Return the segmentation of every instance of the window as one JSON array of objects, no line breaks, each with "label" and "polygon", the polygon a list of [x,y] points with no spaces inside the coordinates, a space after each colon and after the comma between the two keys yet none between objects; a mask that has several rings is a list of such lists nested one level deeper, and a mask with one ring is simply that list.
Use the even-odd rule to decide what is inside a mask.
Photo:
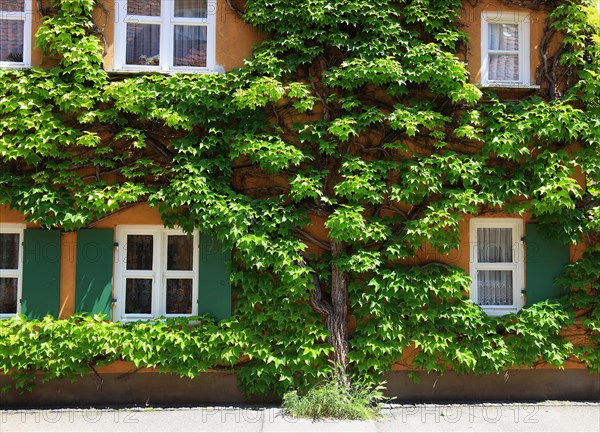
[{"label": "window", "polygon": [[0,0],[0,67],[15,68],[29,67],[31,60],[31,2],[23,0]]},{"label": "window", "polygon": [[505,219],[475,218],[470,221],[470,239],[471,249],[470,272],[472,281],[471,290],[471,300],[481,306],[489,315],[501,315],[516,312],[524,306],[524,258],[522,237],[523,233],[523,223],[521,219]]},{"label": "window", "polygon": [[24,226],[15,224],[0,224],[0,318],[4,318],[13,316],[20,312],[20,302],[22,283],[22,248],[23,234]]},{"label": "window", "polygon": [[216,0],[116,0],[114,55],[114,70],[149,71],[173,71],[188,72],[213,71],[215,67]]},{"label": "window", "polygon": [[530,26],[529,15],[525,13],[509,12],[487,12],[482,15],[481,38],[482,55],[481,64],[481,80],[483,85],[512,86],[530,86]]},{"label": "window", "polygon": [[116,319],[127,320],[149,319],[164,316],[191,316],[197,314],[198,294],[198,232],[189,237],[180,230],[168,229],[158,226],[119,226],[117,230],[117,262],[115,283],[116,303]]}]

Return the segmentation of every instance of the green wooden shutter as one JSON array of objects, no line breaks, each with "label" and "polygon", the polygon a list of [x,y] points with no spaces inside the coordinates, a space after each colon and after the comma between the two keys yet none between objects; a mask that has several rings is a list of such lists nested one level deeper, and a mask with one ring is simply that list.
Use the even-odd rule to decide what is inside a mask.
[{"label": "green wooden shutter", "polygon": [[200,235],[198,300],[198,310],[200,315],[206,314],[218,320],[229,318],[231,315],[231,287],[227,265],[231,258],[230,252],[224,252],[220,243],[213,236],[202,234]]},{"label": "green wooden shutter", "polygon": [[24,231],[23,252],[23,270],[22,293],[21,301],[22,305],[21,312],[31,319],[40,319],[47,315],[52,315],[57,318],[59,314],[60,294],[60,279],[61,233],[57,230],[34,230],[28,229]]},{"label": "green wooden shutter", "polygon": [[86,312],[90,314],[104,314],[108,320],[112,320],[113,274],[114,231],[110,229],[95,229],[93,230],[79,230],[77,236],[76,281],[75,312]]},{"label": "green wooden shutter", "polygon": [[526,259],[525,263],[526,281],[526,305],[529,306],[540,301],[547,299],[554,298],[566,293],[566,289],[554,284],[553,280],[560,274],[564,267],[570,260],[569,246],[562,243],[556,240],[546,238],[540,231],[538,224],[526,224]]}]

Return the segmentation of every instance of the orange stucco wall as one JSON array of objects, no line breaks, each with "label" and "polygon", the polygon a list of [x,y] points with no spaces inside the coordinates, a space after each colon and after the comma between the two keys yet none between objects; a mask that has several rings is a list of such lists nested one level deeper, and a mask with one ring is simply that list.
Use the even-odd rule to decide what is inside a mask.
[{"label": "orange stucco wall", "polygon": [[219,0],[217,10],[216,61],[217,65],[221,65],[225,71],[243,66],[243,60],[251,55],[252,47],[263,39],[263,35],[232,12],[224,0]]},{"label": "orange stucco wall", "polygon": [[70,317],[75,311],[75,294],[76,272],[76,256],[77,234],[72,232],[70,233],[62,233],[61,238],[61,251],[60,274],[60,306],[59,315],[60,319]]},{"label": "orange stucco wall", "polygon": [[7,206],[0,206],[0,223],[7,223],[24,224],[25,220],[24,216],[20,213],[16,211],[11,209]]},{"label": "orange stucco wall", "polygon": [[37,31],[42,23],[42,17],[38,10],[37,0],[30,0],[32,4],[32,29],[31,36],[32,40],[31,45],[32,49],[31,56],[31,62],[32,66],[46,66],[42,64],[42,50],[35,46],[35,36]]}]

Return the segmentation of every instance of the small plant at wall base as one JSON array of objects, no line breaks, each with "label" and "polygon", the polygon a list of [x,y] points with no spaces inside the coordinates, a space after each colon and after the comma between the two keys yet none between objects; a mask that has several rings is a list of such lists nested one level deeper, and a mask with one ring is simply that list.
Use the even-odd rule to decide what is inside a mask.
[{"label": "small plant at wall base", "polygon": [[[465,64],[455,57],[466,39],[458,24],[461,1],[346,1],[331,10],[328,2],[247,1],[245,19],[269,36],[241,69],[220,75],[149,75],[110,79],[102,67],[102,51],[92,19],[94,0],[56,1],[37,34],[38,45],[59,62],[50,70],[0,71],[0,201],[45,226],[72,230],[88,226],[112,213],[144,201],[159,209],[165,225],[212,233],[234,251],[232,277],[237,292],[234,316],[228,321],[188,327],[184,321],[123,325],[79,317],[63,321],[1,321],[0,368],[26,380],[38,369],[51,379],[82,374],[97,364],[122,359],[192,377],[215,365],[235,366],[242,356],[247,360],[238,375],[247,393],[283,393],[292,387],[304,390],[334,374],[376,382],[409,349],[416,349],[412,366],[428,371],[491,372],[543,362],[559,367],[572,356],[598,370],[599,209],[600,159],[599,111],[600,65],[598,16],[590,1],[565,1],[548,4],[546,59],[551,59],[538,94],[507,102],[482,92],[468,80]],[[579,278],[563,280],[574,291],[564,299],[541,302],[504,318],[489,317],[466,297],[471,282],[462,268],[422,259],[424,248],[440,257],[460,244],[459,222],[467,215],[489,215],[503,210],[517,216],[528,212],[553,237],[589,246],[585,257],[564,271]],[[574,320],[583,325],[591,343],[576,348],[560,334]],[[577,171],[586,175],[585,188],[572,178]],[[323,224],[327,233],[316,237],[312,229]],[[348,325],[350,315],[358,323],[351,336]],[[307,245],[322,253],[310,256]]]},{"label": "small plant at wall base", "polygon": [[370,420],[381,417],[382,404],[386,399],[382,392],[385,388],[384,383],[377,386],[361,383],[355,383],[349,386],[345,383],[345,378],[338,378],[334,377],[310,389],[302,396],[296,391],[290,391],[283,396],[283,410],[292,417],[301,418],[323,419],[328,418],[337,419]]}]

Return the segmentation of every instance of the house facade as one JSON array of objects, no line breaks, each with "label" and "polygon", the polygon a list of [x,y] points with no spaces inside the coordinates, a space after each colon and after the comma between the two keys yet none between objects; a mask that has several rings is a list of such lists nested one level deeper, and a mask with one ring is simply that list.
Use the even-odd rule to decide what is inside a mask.
[{"label": "house facade", "polygon": [[[236,302],[229,275],[231,256],[210,233],[185,233],[181,229],[165,227],[158,210],[143,202],[101,218],[83,230],[69,231],[42,228],[6,203],[0,206],[0,318],[5,319],[21,314],[37,319],[49,314],[62,320],[78,313],[103,314],[108,321],[128,322],[166,317],[191,317],[206,314],[218,320],[230,318]],[[101,0],[94,13],[100,43],[104,46],[104,68],[114,80],[141,74],[223,74],[242,66],[252,53],[253,46],[267,37],[242,20],[224,0],[146,0]],[[587,246],[581,243],[568,245],[545,237],[532,216],[499,211],[481,216],[465,215],[460,222],[460,247],[442,255],[425,246],[409,263],[436,261],[462,268],[471,278],[470,299],[490,316],[503,316],[566,292],[553,282],[567,264],[581,259]],[[503,2],[463,3],[460,21],[469,40],[464,50],[457,54],[466,64],[471,82],[482,89],[495,91],[501,99],[514,100],[534,94],[540,87],[541,49],[546,23],[546,12],[511,6]],[[426,375],[420,386],[408,381],[414,347],[395,363],[388,377],[389,392],[401,398],[424,399],[587,398],[600,392],[600,379],[575,358],[567,361],[562,372],[546,365],[510,370],[510,378],[494,375],[476,378],[448,373],[444,376]],[[37,405],[54,404],[52,392],[60,388],[67,404],[151,399],[156,402],[195,401],[230,401],[243,399],[230,372],[212,371],[192,380],[160,375],[153,369],[140,369],[124,361],[97,370],[104,378],[105,392],[89,392],[97,379],[91,375],[71,385],[64,382],[39,385],[33,395]],[[57,60],[44,55],[36,45],[36,33],[43,21],[37,0],[0,1],[0,67],[5,69],[52,68]],[[588,338],[580,326],[565,331],[574,343]],[[30,397],[11,393],[5,402],[10,405],[26,405]],[[308,230],[317,239],[326,237],[325,227],[318,222]],[[574,178],[585,191],[587,176],[578,173]],[[254,178],[240,182],[261,182]],[[160,396],[166,386],[170,391]],[[309,245],[316,253],[320,248]]]}]

